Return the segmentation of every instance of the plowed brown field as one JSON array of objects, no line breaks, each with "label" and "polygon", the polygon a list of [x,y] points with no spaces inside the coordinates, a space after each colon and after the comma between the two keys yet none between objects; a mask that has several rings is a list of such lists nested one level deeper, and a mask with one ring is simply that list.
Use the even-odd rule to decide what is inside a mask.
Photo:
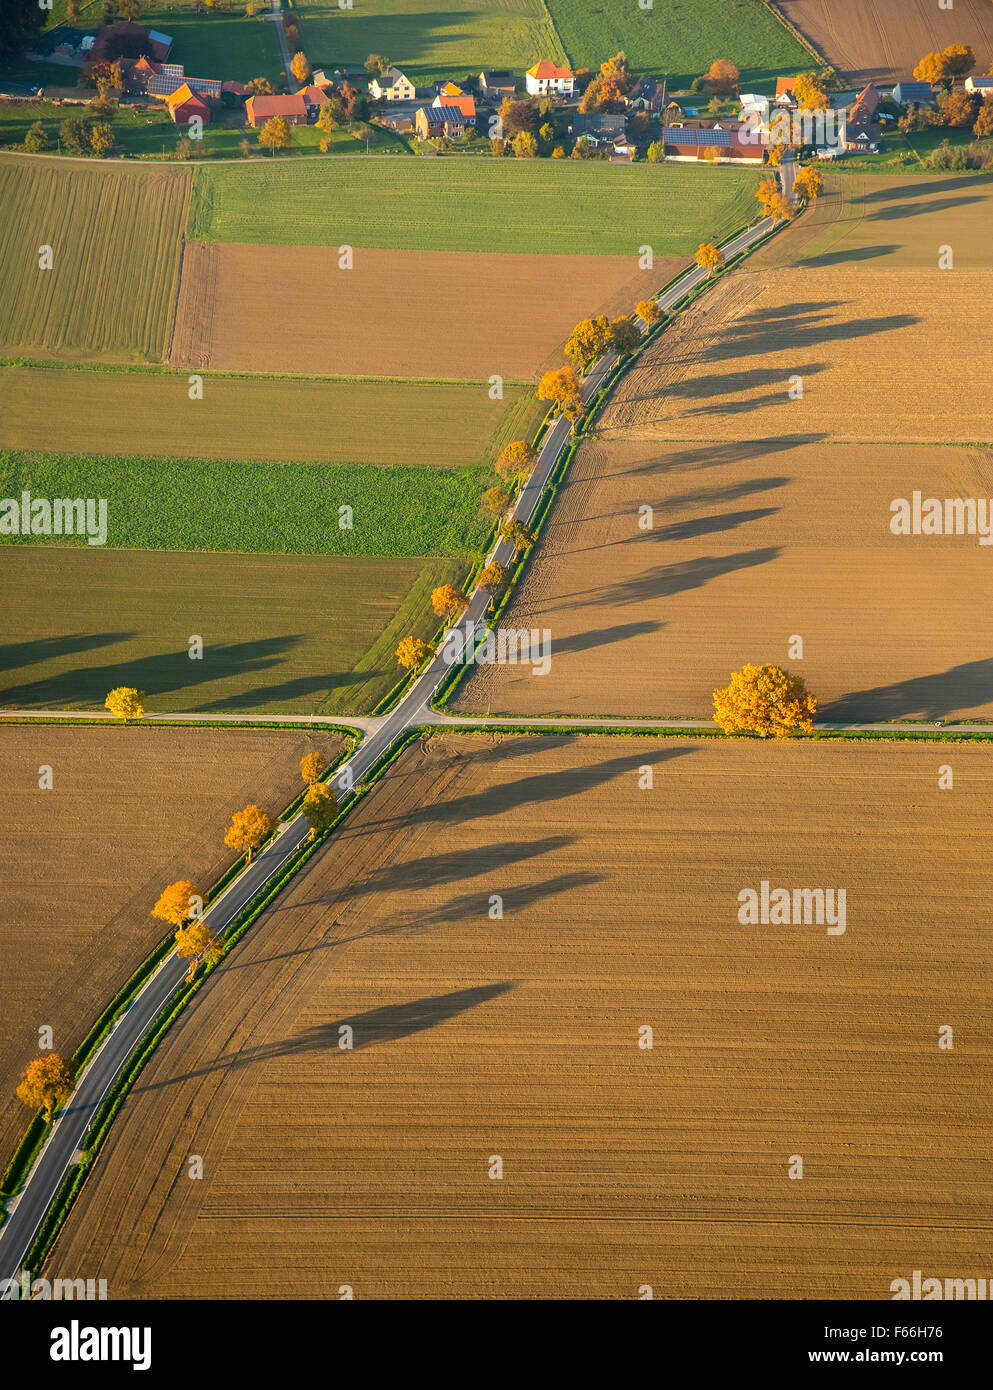
[{"label": "plowed brown field", "polygon": [[656,290],[686,264],[678,260],[658,261],[650,274],[638,270],[635,257],[502,255],[355,249],[353,269],[339,270],[337,248],[193,242],[186,244],[171,360],[175,365],[255,371],[420,377],[434,379],[486,379],[497,373],[509,380],[528,378],[546,366],[559,364],[562,346],[577,321],[593,313],[629,314],[644,293]]},{"label": "plowed brown field", "polygon": [[[891,1281],[920,1268],[935,1276],[984,1274],[993,1226],[989,1106],[993,1049],[986,985],[993,960],[984,922],[993,885],[987,845],[993,802],[992,752],[982,747],[731,743],[621,739],[437,739],[406,754],[333,842],[246,938],[168,1035],[131,1094],[50,1258],[48,1274],[107,1278],[110,1297],[335,1297],[345,1284],[359,1297],[634,1297],[648,1283],[659,1297],[890,1298]],[[761,884],[846,889],[847,929],[739,925],[737,894]],[[938,763],[954,764],[955,790],[938,791]],[[190,1153],[204,1157],[203,1180],[186,1177]],[[503,895],[504,919],[488,918],[491,894]],[[938,1050],[941,1026],[953,1027],[954,1050]],[[642,766],[654,767],[654,791],[638,787]],[[803,1180],[787,1176],[792,1155],[804,1159]],[[353,1028],[353,1050],[338,1047],[344,1023]],[[652,1050],[637,1045],[645,1024],[655,1030]]]},{"label": "plowed brown field", "polygon": [[847,80],[857,84],[873,81],[887,83],[912,79],[913,68],[925,54],[960,42],[973,46],[981,72],[988,72],[993,49],[993,6],[989,0],[955,0],[954,5],[939,6],[938,0],[830,0],[779,0],[781,10]]},{"label": "plowed brown field", "polygon": [[[223,844],[223,833],[233,811],[254,800],[274,813],[285,807],[300,790],[299,758],[314,749],[333,759],[341,745],[338,736],[289,731],[158,728],[40,727],[4,726],[0,740],[0,782],[5,790],[5,828],[0,844],[0,870],[4,899],[2,1008],[0,1012],[0,1168],[23,1131],[30,1114],[12,1093],[25,1064],[37,1054],[38,1028],[52,1026],[56,1051],[71,1054],[99,1013],[166,931],[149,913],[164,885],[186,876],[206,890],[235,856]],[[45,763],[52,768],[53,788],[39,790],[39,767]]]}]

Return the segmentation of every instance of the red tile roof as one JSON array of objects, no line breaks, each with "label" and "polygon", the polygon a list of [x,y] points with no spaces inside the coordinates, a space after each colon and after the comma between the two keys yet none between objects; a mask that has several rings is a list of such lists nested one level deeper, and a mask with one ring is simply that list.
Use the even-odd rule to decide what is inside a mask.
[{"label": "red tile roof", "polygon": [[558,67],[550,60],[542,60],[529,70],[529,75],[538,80],[549,80],[556,79],[569,80],[575,76],[569,67]]}]

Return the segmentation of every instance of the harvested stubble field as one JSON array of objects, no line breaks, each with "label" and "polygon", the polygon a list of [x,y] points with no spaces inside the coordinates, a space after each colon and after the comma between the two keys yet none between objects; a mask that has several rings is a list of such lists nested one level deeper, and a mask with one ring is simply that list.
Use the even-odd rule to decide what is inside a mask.
[{"label": "harvested stubble field", "polygon": [[[189,239],[288,245],[416,251],[480,252],[492,254],[637,257],[643,243],[652,246],[656,259],[692,256],[703,239],[719,241],[755,218],[756,171],[641,164],[606,166],[600,162],[465,158],[376,160],[364,159],[259,161],[196,167]],[[310,336],[321,331],[321,325],[307,321],[299,331]]]},{"label": "harvested stubble field", "polygon": [[[147,691],[151,711],[287,713],[367,712],[393,687],[400,674],[394,655],[399,639],[411,632],[428,639],[438,626],[428,601],[434,585],[463,580],[466,566],[456,560],[431,558],[351,558],[74,549],[51,546],[0,547],[0,592],[4,594],[3,669],[0,673],[0,705],[6,708],[100,708],[110,688],[131,684]],[[189,635],[203,636],[203,661],[188,659]]]},{"label": "harvested stubble field", "polygon": [[[26,1063],[37,1054],[38,1029],[46,1024],[54,1028],[54,1050],[71,1055],[99,1013],[168,930],[149,913],[164,885],[187,876],[205,891],[236,858],[222,843],[231,813],[254,801],[276,814],[300,791],[299,759],[305,752],[320,751],[331,762],[342,745],[339,736],[305,731],[9,726],[0,737],[0,770],[7,823],[0,847],[0,875],[4,884],[4,985],[0,1015],[0,1168],[6,1162],[30,1115],[13,1093]],[[52,767],[53,788],[39,791],[39,766]]]},{"label": "harvested stubble field", "polygon": [[[5,269],[4,292],[0,300],[0,354],[28,351],[34,356],[161,360],[168,346],[178,278],[180,240],[188,210],[191,181],[189,171],[170,169],[132,170],[74,161],[36,160],[0,155],[0,261]],[[52,269],[39,269],[41,247],[51,246]]]},{"label": "harvested stubble field", "polygon": [[954,4],[939,5],[938,0],[830,0],[777,0],[786,16],[818,49],[845,79],[857,86],[872,81],[889,84],[911,79],[914,66],[929,52],[940,51],[952,44],[965,44],[973,46],[981,72],[988,72],[993,49],[993,7],[988,0],[955,0]]},{"label": "harvested stubble field", "polygon": [[[339,269],[337,248],[315,246],[288,248],[254,244],[191,242],[185,247],[177,317],[170,359],[176,366],[309,373],[488,379],[492,374],[519,381],[561,362],[561,347],[578,320],[596,313],[630,315],[636,302],[675,276],[687,263],[679,259],[661,260],[652,271],[638,270],[637,243],[632,238],[630,255],[549,256],[357,249],[351,269]],[[259,328],[281,314],[308,327],[304,332],[274,335]]]},{"label": "harvested stubble field", "polygon": [[[480,666],[458,693],[453,706],[463,713],[713,717],[711,693],[746,661],[771,662],[802,673],[828,721],[993,717],[993,643],[987,640],[990,551],[973,536],[901,537],[890,534],[891,502],[918,489],[927,497],[993,497],[993,452],[952,447],[845,444],[785,432],[749,442],[667,442],[656,433],[611,427],[624,405],[606,413],[603,434],[581,447],[503,626],[551,631],[552,657],[548,675],[535,677],[527,666]],[[788,645],[795,634],[804,638],[803,660],[790,662]],[[639,507],[654,508],[654,530],[639,530]]]},{"label": "harvested stubble field", "polygon": [[[635,1297],[646,1282],[658,1297],[890,1298],[890,1281],[919,1267],[939,1276],[983,1270],[991,1237],[988,1097],[993,1050],[986,990],[992,951],[982,925],[993,883],[985,848],[993,802],[989,749],[954,749],[955,791],[939,791],[935,750],[898,746],[631,739],[447,738],[408,751],[335,839],[211,978],[141,1075],[50,1259],[61,1275],[106,1277],[111,1297],[335,1297],[345,1283],[360,1297]],[[738,892],[761,883],[845,888],[847,929],[738,925]],[[204,1155],[205,1179],[185,1180],[188,1153]],[[955,1050],[938,1051],[938,1028],[953,1026]],[[504,919],[488,919],[490,894],[503,894]],[[804,1156],[803,1181],[787,1177],[793,1154]],[[654,791],[638,788],[644,765],[654,767]],[[338,1048],[343,1023],[354,1029],[353,1050]],[[638,1048],[643,1025],[654,1028],[653,1050]],[[489,1178],[493,1154],[503,1158],[503,1179]]]},{"label": "harvested stubble field", "polygon": [[504,444],[512,439],[532,436],[546,410],[532,389],[505,384],[503,401],[492,401],[484,383],[324,380],[223,376],[205,378],[203,399],[190,402],[186,373],[139,371],[119,372],[0,367],[0,448],[124,456],[139,448],[143,454],[311,464],[403,465],[426,468],[492,465]]},{"label": "harvested stubble field", "polygon": [[[993,439],[993,424],[987,390],[991,361],[983,330],[993,285],[991,271],[883,269],[843,265],[760,270],[741,268],[705,297],[650,349],[620,386],[604,437],[622,433],[628,438],[709,441],[771,438],[777,435],[827,435],[840,440],[983,443]],[[802,377],[803,400],[790,400],[791,378]]]},{"label": "harvested stubble field", "polygon": [[990,230],[993,213],[993,179],[983,175],[934,175],[887,177],[854,173],[828,176],[826,191],[786,234],[774,238],[749,262],[754,266],[798,266],[808,269],[873,270],[897,267],[936,270],[940,247],[952,245],[955,270],[993,270],[993,241]]}]

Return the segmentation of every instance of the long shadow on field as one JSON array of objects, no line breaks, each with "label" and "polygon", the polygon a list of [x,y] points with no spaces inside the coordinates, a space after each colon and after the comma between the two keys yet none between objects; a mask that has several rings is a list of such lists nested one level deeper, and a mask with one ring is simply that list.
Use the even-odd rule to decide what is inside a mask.
[{"label": "long shadow on field", "polygon": [[612,644],[663,630],[666,624],[657,620],[642,620],[575,634],[563,639],[556,639],[553,634],[552,650],[554,655],[588,651],[604,645]]},{"label": "long shadow on field", "polygon": [[757,460],[772,454],[823,442],[828,436],[822,433],[756,439],[751,441],[731,441],[711,444],[695,445],[604,473],[604,477],[638,476],[649,474],[663,475],[680,472],[692,472]]},{"label": "long shadow on field", "polygon": [[[684,520],[645,532],[637,532],[614,541],[597,543],[589,546],[560,549],[556,553],[561,556],[572,555],[614,547],[657,541],[678,541],[732,530],[747,523],[770,516],[778,512],[779,508],[762,508]],[[555,650],[563,650],[559,644],[555,644]]]},{"label": "long shadow on field", "polygon": [[40,705],[66,700],[102,703],[108,691],[120,685],[133,686],[146,692],[151,703],[157,695],[247,675],[281,664],[289,650],[304,640],[304,635],[283,634],[278,636],[228,644],[211,643],[206,647],[204,660],[190,661],[185,644],[176,651],[131,659],[98,667],[73,668],[41,680],[7,688],[2,691],[5,702]]},{"label": "long shadow on field", "polygon": [[432,912],[423,915],[401,914],[384,923],[377,923],[369,928],[332,944],[341,945],[375,936],[400,935],[420,935],[439,927],[475,921],[482,928],[493,927],[489,914],[491,892],[499,891],[503,899],[504,912],[511,915],[521,912],[549,897],[579,889],[587,889],[603,881],[603,876],[595,873],[572,871],[535,884],[507,888],[498,882],[484,892],[480,891],[461,894]]},{"label": "long shadow on field", "polygon": [[718,395],[735,394],[762,386],[779,385],[784,396],[788,389],[788,375],[812,376],[826,369],[827,364],[815,362],[792,367],[787,374],[782,368],[749,370],[696,376],[682,380],[645,394],[625,397],[624,405],[655,399],[712,397]]},{"label": "long shadow on field", "polygon": [[743,480],[737,483],[700,488],[663,499],[658,505],[657,509],[669,511],[684,507],[691,507],[725,503],[737,500],[755,493],[782,488],[794,480],[789,476],[779,475]]},{"label": "long shadow on field", "polygon": [[699,350],[693,361],[716,361],[740,358],[745,355],[763,355],[784,350],[801,351],[809,347],[821,347],[828,343],[852,341],[912,326],[922,321],[917,315],[894,314],[869,318],[852,319],[846,322],[832,322],[824,316],[805,316],[778,323],[747,323],[738,319],[722,327],[722,339]]},{"label": "long shadow on field", "polygon": [[349,1051],[339,1048],[343,1026],[352,1028],[353,1052],[384,1042],[394,1042],[442,1024],[473,1008],[499,997],[515,987],[515,981],[503,981],[435,996],[428,996],[405,1003],[388,1005],[305,1029],[294,1036],[222,1054],[204,1066],[133,1088],[137,1093],[155,1091],[222,1070],[230,1070],[287,1057],[322,1054],[329,1058],[346,1057]]},{"label": "long shadow on field", "polygon": [[882,244],[874,246],[863,247],[824,253],[802,259],[797,263],[806,268],[828,267],[849,262],[860,262],[890,255],[901,248],[896,244]]},{"label": "long shadow on field", "polygon": [[973,203],[986,203],[987,199],[980,195],[940,199],[931,199],[914,203],[909,202],[882,207],[866,214],[866,221],[904,219],[931,212],[945,212]]},{"label": "long shadow on field", "polygon": [[619,605],[669,597],[704,586],[715,579],[772,561],[781,554],[781,546],[772,546],[725,556],[704,556],[676,563],[656,566],[630,579],[589,591],[582,595],[559,596],[574,601],[559,606]]},{"label": "long shadow on field", "polygon": [[406,827],[434,823],[462,824],[468,820],[482,819],[526,807],[538,807],[584,794],[626,773],[634,772],[644,764],[660,765],[693,752],[691,747],[652,748],[648,746],[631,753],[593,764],[585,764],[563,771],[536,774],[508,784],[492,786],[480,792],[428,804],[394,815],[368,821],[357,834],[371,834],[384,827]]},{"label": "long shadow on field", "polygon": [[881,722],[903,718],[920,718],[941,719],[961,711],[969,714],[993,703],[993,657],[956,666],[949,670],[847,695],[821,709],[819,717],[828,722]]},{"label": "long shadow on field", "polygon": [[386,672],[371,668],[362,672],[352,671],[333,673],[318,672],[312,675],[301,676],[278,684],[258,686],[252,689],[236,691],[232,695],[201,703],[194,708],[199,712],[245,711],[275,703],[308,699],[316,695],[325,695],[337,688],[362,684]]},{"label": "long shadow on field", "polygon": [[896,201],[910,197],[920,197],[935,193],[966,191],[970,192],[980,186],[993,184],[993,178],[971,175],[957,175],[948,178],[934,179],[913,183],[904,180],[899,186],[885,187],[864,195],[858,200],[859,204]]},{"label": "long shadow on field", "polygon": [[133,632],[112,632],[114,633],[76,634],[68,636],[38,638],[18,643],[10,643],[0,646],[0,671],[16,670],[29,665],[94,649],[133,639],[139,634]]}]

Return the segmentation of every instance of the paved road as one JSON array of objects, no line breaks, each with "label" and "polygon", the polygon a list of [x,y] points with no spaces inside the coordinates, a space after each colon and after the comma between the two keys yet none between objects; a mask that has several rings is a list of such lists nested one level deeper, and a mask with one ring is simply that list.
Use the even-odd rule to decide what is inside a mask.
[{"label": "paved road", "polygon": [[[0,1281],[19,1272],[43,1218],[102,1101],[128,1059],[165,1004],[181,988],[186,967],[171,955],[148,981],[84,1071],[0,1233]],[[467,621],[483,626],[490,596],[478,589],[473,592],[459,628],[463,638],[449,643],[449,661],[438,651],[394,710],[377,720],[341,722],[365,723],[367,736],[333,778],[336,789],[343,790],[359,781],[408,729],[437,721],[428,704],[460,653]],[[310,827],[299,814],[282,828],[273,842],[212,904],[204,916],[217,934],[221,933],[307,839]],[[531,522],[549,478],[569,440],[572,425],[561,417],[547,430],[538,460],[514,507],[513,515],[525,524]],[[658,299],[659,307],[667,312],[706,277],[706,272],[694,265]],[[727,259],[767,233],[773,224],[766,218],[723,247]],[[611,354],[594,367],[584,386],[585,399],[594,396],[615,365],[617,357]],[[488,557],[508,567],[512,560],[512,547],[501,538]]]},{"label": "paved road", "polygon": [[280,0],[271,0],[272,14],[263,17],[275,24],[282,54],[284,69],[289,90],[294,80],[290,69],[291,59],[286,38]]}]

